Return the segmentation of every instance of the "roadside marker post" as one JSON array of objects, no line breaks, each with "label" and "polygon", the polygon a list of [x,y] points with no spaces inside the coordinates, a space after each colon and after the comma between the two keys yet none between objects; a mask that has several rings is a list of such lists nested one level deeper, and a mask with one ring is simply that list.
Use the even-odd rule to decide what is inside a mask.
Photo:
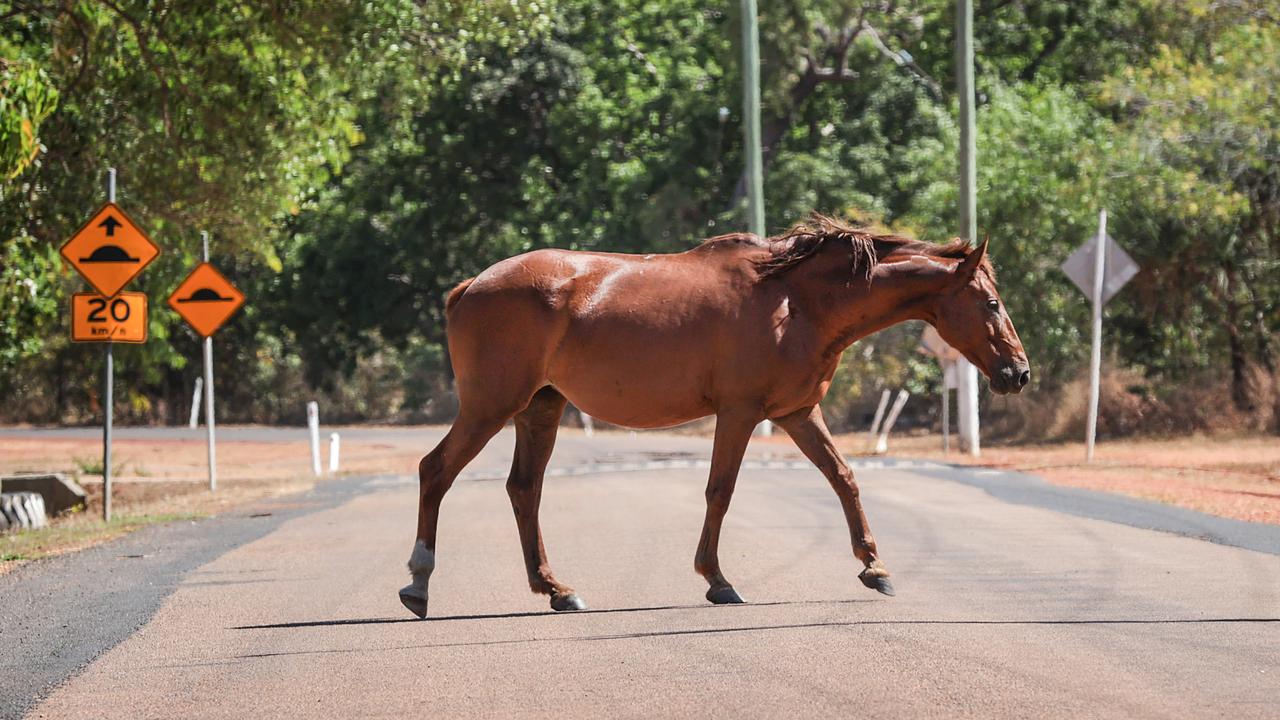
[{"label": "roadside marker post", "polygon": [[197,377],[195,381],[194,386],[191,409],[189,420],[189,429],[195,429],[198,427],[198,420],[199,416],[203,381],[203,377]]},{"label": "roadside marker post", "polygon": [[307,402],[307,418],[309,430],[312,464],[313,474],[317,477],[322,476],[322,470],[320,457],[318,403],[314,401]]},{"label": "roadside marker post", "polygon": [[890,433],[907,401],[909,394],[906,389],[900,389],[888,416],[885,420],[876,443],[875,450],[876,454],[885,454],[888,450],[888,438]]},{"label": "roadside marker post", "polygon": [[1136,263],[1107,233],[1107,213],[1105,209],[1100,211],[1098,233],[1080,246],[1062,263],[1061,270],[1092,300],[1091,333],[1090,391],[1086,429],[1086,460],[1091,463],[1094,456],[1099,402],[1103,307],[1140,269]]},{"label": "roadside marker post", "polygon": [[877,438],[878,432],[891,396],[891,389],[883,390],[879,404],[875,413],[871,427],[869,431],[869,440],[874,448]]},{"label": "roadside marker post", "polygon": [[[207,439],[209,491],[216,491],[217,484],[216,461],[216,421],[213,372],[212,337],[245,302],[244,294],[209,262],[209,234],[202,231],[202,261],[170,295],[167,302],[203,339],[203,384]],[[192,428],[197,415],[198,400],[193,402]]]},{"label": "roadside marker post", "polygon": [[148,305],[145,293],[122,292],[123,288],[149,265],[160,253],[160,249],[116,203],[116,168],[108,168],[107,201],[59,248],[63,259],[88,282],[96,293],[73,293],[71,309],[72,341],[77,342],[104,342],[104,363],[102,383],[103,431],[103,521],[109,523],[112,513],[112,460],[114,393],[114,360],[113,347],[115,342],[142,343],[147,341]]},{"label": "roadside marker post", "polygon": [[340,435],[336,432],[330,433],[329,452],[329,464],[328,471],[332,474],[337,473],[339,469],[340,455]]}]

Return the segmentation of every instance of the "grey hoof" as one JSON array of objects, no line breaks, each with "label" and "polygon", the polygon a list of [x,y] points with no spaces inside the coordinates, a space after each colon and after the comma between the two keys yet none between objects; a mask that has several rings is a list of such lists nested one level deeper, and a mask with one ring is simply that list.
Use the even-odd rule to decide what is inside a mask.
[{"label": "grey hoof", "polygon": [[732,586],[725,586],[709,589],[706,595],[707,600],[714,604],[744,604],[745,600],[740,596]]},{"label": "grey hoof", "polygon": [[895,596],[895,590],[887,575],[874,574],[870,569],[868,569],[859,574],[859,578],[864,585],[869,588],[877,591],[887,596]]},{"label": "grey hoof", "polygon": [[554,595],[551,597],[550,604],[551,608],[557,612],[570,611],[579,611],[588,609],[586,604],[578,595],[572,594]]},{"label": "grey hoof", "polygon": [[427,598],[424,590],[413,585],[410,585],[403,588],[399,591],[399,598],[403,605],[420,619],[425,619],[427,611]]}]

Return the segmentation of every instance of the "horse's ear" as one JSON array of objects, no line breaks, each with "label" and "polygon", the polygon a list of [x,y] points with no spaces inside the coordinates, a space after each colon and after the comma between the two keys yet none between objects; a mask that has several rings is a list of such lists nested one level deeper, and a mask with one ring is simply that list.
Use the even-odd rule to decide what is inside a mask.
[{"label": "horse's ear", "polygon": [[956,270],[956,279],[966,284],[972,280],[986,255],[989,239],[985,239],[978,247],[969,251],[959,264]]}]

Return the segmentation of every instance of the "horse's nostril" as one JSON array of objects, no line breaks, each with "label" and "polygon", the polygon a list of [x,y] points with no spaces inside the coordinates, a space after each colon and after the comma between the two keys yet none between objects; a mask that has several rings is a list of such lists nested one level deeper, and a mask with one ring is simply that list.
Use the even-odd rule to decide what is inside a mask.
[{"label": "horse's nostril", "polygon": [[1024,370],[1018,377],[1018,387],[1025,387],[1029,382],[1030,378],[1030,370]]}]

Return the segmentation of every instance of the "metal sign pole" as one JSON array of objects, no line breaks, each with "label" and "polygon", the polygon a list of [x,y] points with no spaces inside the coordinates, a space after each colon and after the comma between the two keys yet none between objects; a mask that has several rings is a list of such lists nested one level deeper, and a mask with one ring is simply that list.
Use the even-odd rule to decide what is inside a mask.
[{"label": "metal sign pole", "polygon": [[[104,394],[103,457],[103,522],[111,522],[112,475],[112,441],[113,407],[113,343],[107,340],[104,351]],[[108,168],[108,201],[114,203],[116,199],[116,168]]]},{"label": "metal sign pole", "polygon": [[[212,345],[212,336],[206,336],[203,342],[205,408],[206,418],[209,491],[215,491],[217,486],[216,460],[215,419]],[[209,238],[207,232],[202,231],[202,258],[205,263],[209,262]]]},{"label": "metal sign pole", "polygon": [[1107,246],[1107,236],[1106,232],[1107,216],[1106,209],[1100,211],[1099,228],[1095,250],[1095,260],[1092,291],[1092,346],[1091,353],[1089,410],[1087,420],[1086,449],[1086,460],[1092,462],[1094,455],[1100,387],[1101,346],[1103,295]]}]

